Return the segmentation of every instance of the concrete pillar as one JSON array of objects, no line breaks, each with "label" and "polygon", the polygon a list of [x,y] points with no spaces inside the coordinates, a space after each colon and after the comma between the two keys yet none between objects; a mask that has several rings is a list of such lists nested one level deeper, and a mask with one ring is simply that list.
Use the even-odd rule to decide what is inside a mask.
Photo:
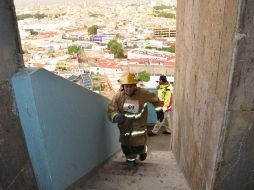
[{"label": "concrete pillar", "polygon": [[177,43],[176,48],[175,99],[173,146],[173,150],[177,160],[189,183],[193,190],[213,189],[224,190],[235,190],[239,189],[243,190],[254,189],[254,86],[254,24],[254,1],[250,0],[199,0],[195,1],[183,0],[178,0],[177,5]]},{"label": "concrete pillar", "polygon": [[32,190],[37,189],[33,172],[31,166],[24,140],[22,131],[20,125],[19,119],[14,100],[10,78],[17,69],[24,66],[23,62],[22,51],[19,35],[14,5],[12,0],[2,0],[0,3],[0,65],[0,189],[17,190]]}]

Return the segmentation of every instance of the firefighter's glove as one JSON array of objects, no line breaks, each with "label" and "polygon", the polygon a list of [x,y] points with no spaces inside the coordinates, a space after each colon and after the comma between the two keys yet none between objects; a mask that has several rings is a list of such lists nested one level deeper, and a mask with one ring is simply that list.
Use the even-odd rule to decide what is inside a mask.
[{"label": "firefighter's glove", "polygon": [[157,121],[158,119],[161,123],[162,122],[164,118],[164,114],[163,110],[159,111],[156,112],[157,116]]},{"label": "firefighter's glove", "polygon": [[126,118],[124,114],[123,113],[119,113],[115,115],[113,119],[113,123],[122,124],[123,124]]}]

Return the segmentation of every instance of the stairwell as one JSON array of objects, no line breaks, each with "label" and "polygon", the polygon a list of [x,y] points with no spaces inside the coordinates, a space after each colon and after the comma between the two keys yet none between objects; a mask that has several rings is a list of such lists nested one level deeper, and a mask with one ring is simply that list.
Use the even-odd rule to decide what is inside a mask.
[{"label": "stairwell", "polygon": [[92,190],[131,190],[148,190],[146,189],[155,190],[159,189],[162,190],[188,190],[190,189],[182,173],[179,169],[176,162],[175,158],[170,148],[171,135],[165,135],[160,133],[156,136],[150,137],[148,139],[148,156],[146,160],[142,162],[138,161],[134,164],[129,164],[125,162],[125,158],[121,151],[117,153],[97,168],[87,175],[83,177],[77,182],[66,190],[83,190],[87,189]]}]

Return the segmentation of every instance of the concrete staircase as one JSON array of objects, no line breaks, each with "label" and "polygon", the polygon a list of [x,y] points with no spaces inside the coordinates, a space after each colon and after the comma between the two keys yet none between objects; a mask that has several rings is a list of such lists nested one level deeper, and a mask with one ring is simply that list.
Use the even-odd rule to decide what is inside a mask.
[{"label": "concrete staircase", "polygon": [[108,160],[102,165],[87,175],[83,177],[76,183],[66,190],[83,190],[87,189],[92,190],[150,190],[186,190],[190,189],[187,184],[183,175],[177,166],[176,161],[170,149],[170,135],[159,134],[159,136],[149,137],[148,142],[148,155],[147,159],[143,162],[139,161],[133,165],[127,164],[125,161],[125,156],[120,151]]}]

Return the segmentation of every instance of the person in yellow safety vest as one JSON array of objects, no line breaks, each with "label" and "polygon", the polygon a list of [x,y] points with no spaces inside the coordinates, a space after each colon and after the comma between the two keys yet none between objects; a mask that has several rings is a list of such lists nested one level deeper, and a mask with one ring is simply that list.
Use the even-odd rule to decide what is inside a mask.
[{"label": "person in yellow safety vest", "polygon": [[162,122],[158,120],[155,125],[153,129],[150,131],[148,133],[149,136],[153,136],[157,135],[159,131],[162,126],[165,126],[165,131],[161,132],[164,134],[171,134],[172,130],[172,119],[170,113],[169,113],[172,109],[172,104],[173,88],[172,84],[169,83],[165,75],[161,75],[159,81],[159,85],[157,86],[158,92],[158,96],[161,101],[161,104],[163,108],[164,115],[164,119]]},{"label": "person in yellow safety vest", "polygon": [[164,116],[160,101],[156,94],[148,90],[143,88],[137,87],[137,83],[138,81],[133,73],[125,72],[121,77],[119,81],[121,85],[120,89],[112,99],[108,106],[108,117],[110,121],[117,124],[120,132],[120,136],[119,140],[121,144],[122,151],[126,158],[126,162],[134,163],[139,154],[139,161],[144,161],[147,156],[147,125],[147,117],[148,113],[147,108],[147,102],[151,103],[154,105],[157,115],[158,120],[162,121]]}]

